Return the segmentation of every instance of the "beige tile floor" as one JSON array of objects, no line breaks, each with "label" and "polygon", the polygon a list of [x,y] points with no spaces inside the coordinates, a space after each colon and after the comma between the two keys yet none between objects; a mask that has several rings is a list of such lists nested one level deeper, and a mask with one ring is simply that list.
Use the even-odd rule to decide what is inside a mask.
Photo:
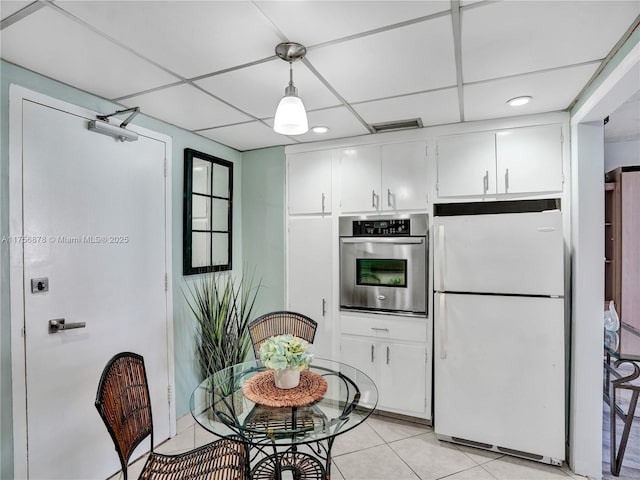
[{"label": "beige tile floor", "polygon": [[[449,480],[551,480],[586,479],[572,473],[567,466],[556,467],[481,450],[438,441],[430,427],[377,415],[371,417],[362,425],[336,438],[333,448],[332,480],[432,480],[445,478]],[[186,416],[178,424],[178,435],[160,446],[157,451],[163,453],[180,453],[216,439]],[[129,478],[137,478],[144,461],[144,457],[129,468]],[[116,480],[122,478],[119,473],[109,480]]]}]

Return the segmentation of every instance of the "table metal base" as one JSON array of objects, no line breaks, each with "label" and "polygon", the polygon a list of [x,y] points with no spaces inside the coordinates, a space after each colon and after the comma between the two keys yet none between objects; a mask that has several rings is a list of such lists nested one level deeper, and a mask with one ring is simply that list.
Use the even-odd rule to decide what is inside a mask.
[{"label": "table metal base", "polygon": [[[610,357],[608,353],[605,365],[605,383],[611,386],[605,389],[605,399],[610,407],[610,446],[611,450],[610,455],[611,473],[616,476],[619,476],[627,444],[637,405],[640,392],[640,385],[634,385],[630,383],[640,377],[640,368],[636,362],[629,360],[619,360],[614,363],[615,368],[624,363],[628,363],[633,366],[634,372],[627,376],[620,376],[610,364]],[[624,412],[617,404],[617,392],[622,389],[632,391],[628,411]],[[619,446],[617,445],[616,418],[618,416],[623,420],[624,424]],[[609,382],[611,374],[617,378]]]},{"label": "table metal base", "polygon": [[252,469],[251,476],[251,480],[280,480],[282,473],[286,471],[291,471],[293,475],[294,480],[325,480],[326,476],[324,468],[319,460],[308,454],[299,452],[287,451],[289,452],[279,453],[264,458]]}]

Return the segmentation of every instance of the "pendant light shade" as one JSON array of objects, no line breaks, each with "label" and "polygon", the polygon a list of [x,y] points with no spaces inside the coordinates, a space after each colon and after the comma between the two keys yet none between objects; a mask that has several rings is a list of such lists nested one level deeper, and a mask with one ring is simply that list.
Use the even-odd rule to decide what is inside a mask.
[{"label": "pendant light shade", "polygon": [[298,95],[297,89],[293,83],[292,62],[304,57],[306,52],[306,48],[299,44],[293,43],[281,43],[276,48],[276,53],[280,58],[289,62],[290,66],[290,80],[288,85],[285,89],[285,94],[281,99],[277,108],[274,120],[274,132],[286,135],[299,135],[308,132],[308,122],[305,108],[302,100]]},{"label": "pendant light shade", "polygon": [[285,91],[285,96],[282,97],[277,108],[274,121],[274,131],[281,134],[288,135],[297,135],[306,133],[308,130],[308,122],[305,108],[302,99],[297,94],[296,87],[288,86]]}]

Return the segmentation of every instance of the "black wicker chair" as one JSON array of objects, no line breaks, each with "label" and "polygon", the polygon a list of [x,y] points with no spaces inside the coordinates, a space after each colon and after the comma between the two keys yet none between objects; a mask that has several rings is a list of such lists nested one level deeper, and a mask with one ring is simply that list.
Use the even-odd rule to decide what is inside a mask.
[{"label": "black wicker chair", "polygon": [[112,438],[121,463],[124,480],[127,480],[127,469],[130,457],[134,450],[146,437],[150,436],[151,443],[149,456],[138,479],[151,480],[201,479],[212,480],[243,480],[247,478],[248,461],[244,444],[232,440],[224,439],[218,440],[190,451],[175,455],[158,454],[153,451],[153,426],[148,385],[143,357],[134,353],[124,352],[116,355],[110,360],[104,370],[99,383],[95,405]]},{"label": "black wicker chair", "polygon": [[262,343],[269,338],[277,335],[290,334],[303,339],[313,344],[317,327],[317,322],[302,314],[289,311],[276,311],[261,316],[252,321],[248,327],[249,333],[252,341],[255,356],[259,359],[259,350]]}]

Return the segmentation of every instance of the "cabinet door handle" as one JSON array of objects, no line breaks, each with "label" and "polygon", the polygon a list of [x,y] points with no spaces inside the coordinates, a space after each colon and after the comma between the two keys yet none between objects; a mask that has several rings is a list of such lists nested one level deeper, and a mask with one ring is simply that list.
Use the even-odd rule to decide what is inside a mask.
[{"label": "cabinet door handle", "polygon": [[325,211],[325,194],[323,191],[321,201],[321,210],[324,215]]},{"label": "cabinet door handle", "polygon": [[326,299],[323,298],[322,301],[322,317],[325,317],[326,315]]},{"label": "cabinet door handle", "polygon": [[483,179],[484,193],[485,194],[487,194],[489,187],[488,182],[489,184],[489,180],[488,175],[489,173],[487,169],[485,172],[485,175]]},{"label": "cabinet door handle", "polygon": [[371,361],[373,364],[374,360],[374,345],[371,345]]},{"label": "cabinet door handle", "polygon": [[378,331],[390,332],[388,328],[381,328],[371,327],[371,330]]},{"label": "cabinet door handle", "polygon": [[508,193],[509,187],[509,168],[505,169],[505,193]]},{"label": "cabinet door handle", "polygon": [[386,348],[386,364],[389,365],[390,361],[390,348],[388,345]]},{"label": "cabinet door handle", "polygon": [[392,207],[392,194],[389,188],[387,190],[387,199],[388,207]]},{"label": "cabinet door handle", "polygon": [[372,208],[374,208],[375,209],[377,204],[376,200],[377,194],[376,196],[375,190],[372,190]]}]

